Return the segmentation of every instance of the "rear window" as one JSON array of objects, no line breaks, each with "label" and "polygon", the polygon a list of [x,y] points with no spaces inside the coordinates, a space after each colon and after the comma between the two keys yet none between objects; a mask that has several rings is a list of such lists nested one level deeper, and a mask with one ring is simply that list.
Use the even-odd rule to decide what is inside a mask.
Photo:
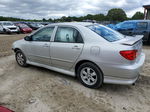
[{"label": "rear window", "polygon": [[126,37],[125,36],[116,31],[104,26],[97,24],[88,26],[87,27],[102,37],[108,41],[111,42],[117,41],[122,39]]}]

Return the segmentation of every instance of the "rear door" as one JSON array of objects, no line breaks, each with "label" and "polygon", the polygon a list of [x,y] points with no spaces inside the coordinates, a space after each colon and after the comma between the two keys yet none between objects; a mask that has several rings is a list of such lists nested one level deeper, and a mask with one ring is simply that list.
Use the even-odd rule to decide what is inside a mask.
[{"label": "rear door", "polygon": [[74,28],[70,27],[58,27],[56,33],[55,38],[53,43],[52,41],[50,47],[50,51],[52,66],[54,66],[60,68],[66,69],[70,69],[73,65],[79,56],[82,51],[83,46],[84,44],[83,45],[83,40],[80,33],[79,32],[79,31]]},{"label": "rear door", "polygon": [[119,32],[125,35],[129,35],[130,36],[134,34],[135,26],[136,26],[135,22],[123,22],[125,23],[121,24],[120,28],[118,30]]}]

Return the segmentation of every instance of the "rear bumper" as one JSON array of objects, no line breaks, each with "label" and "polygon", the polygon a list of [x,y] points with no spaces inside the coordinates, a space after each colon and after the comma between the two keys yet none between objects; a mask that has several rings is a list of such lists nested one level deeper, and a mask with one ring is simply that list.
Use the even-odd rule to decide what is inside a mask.
[{"label": "rear bumper", "polygon": [[104,76],[104,83],[116,84],[125,85],[130,85],[135,83],[139,77],[139,75],[136,75],[138,76],[132,79],[119,78],[115,77]]},{"label": "rear bumper", "polygon": [[144,64],[145,59],[145,55],[146,54],[142,53],[140,58],[138,62],[136,62],[132,65],[130,65],[124,66],[126,65],[118,66],[113,66],[113,64],[110,68],[110,64],[108,68],[105,65],[105,68],[103,72],[104,72],[104,83],[120,84],[127,85],[135,83],[135,82],[138,78],[142,69],[143,64]]}]

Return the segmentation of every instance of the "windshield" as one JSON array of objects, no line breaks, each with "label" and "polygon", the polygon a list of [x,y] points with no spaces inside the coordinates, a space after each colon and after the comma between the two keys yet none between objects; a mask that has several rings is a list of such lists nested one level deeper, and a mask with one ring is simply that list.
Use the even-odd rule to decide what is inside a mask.
[{"label": "windshield", "polygon": [[2,24],[5,26],[12,26],[14,24],[12,23],[7,22]]},{"label": "windshield", "polygon": [[24,24],[23,24],[18,25],[22,28],[28,28],[28,26]]},{"label": "windshield", "polygon": [[111,42],[117,41],[121,39],[125,38],[125,36],[116,31],[104,26],[97,24],[88,26],[87,27],[102,37],[108,41]]},{"label": "windshield", "polygon": [[131,29],[135,28],[135,22],[120,22],[122,23],[119,23],[115,26],[119,29]]},{"label": "windshield", "polygon": [[117,24],[116,23],[116,28],[121,28],[121,26],[125,23],[122,22]]},{"label": "windshield", "polygon": [[38,27],[39,26],[35,23],[31,23],[30,25],[34,27]]}]

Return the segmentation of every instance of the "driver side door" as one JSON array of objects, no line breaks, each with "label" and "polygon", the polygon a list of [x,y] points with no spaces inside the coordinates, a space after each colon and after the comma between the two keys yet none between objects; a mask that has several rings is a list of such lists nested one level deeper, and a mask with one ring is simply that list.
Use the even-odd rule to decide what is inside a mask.
[{"label": "driver side door", "polygon": [[53,34],[54,28],[55,27],[48,27],[44,28],[40,30],[31,36],[31,41],[28,41],[27,46],[26,44],[27,48],[28,60],[32,62],[33,62],[46,65],[50,65],[50,40]]}]

